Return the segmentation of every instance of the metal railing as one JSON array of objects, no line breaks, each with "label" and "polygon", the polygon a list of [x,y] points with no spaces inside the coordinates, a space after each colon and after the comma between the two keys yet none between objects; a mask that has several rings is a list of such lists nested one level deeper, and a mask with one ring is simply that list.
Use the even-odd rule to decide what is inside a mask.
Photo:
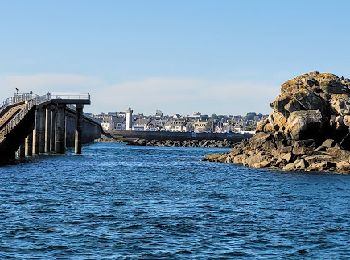
[{"label": "metal railing", "polygon": [[63,94],[57,93],[51,93],[53,94],[47,93],[51,95],[51,99],[59,99],[76,100],[90,100],[90,94],[88,93],[73,94],[61,93]]},{"label": "metal railing", "polygon": [[39,105],[48,101],[50,101],[50,96],[51,95],[47,94],[43,96],[40,96],[37,95],[33,98],[25,101],[25,107],[10,120],[1,131],[1,136],[5,136],[13,130],[19,123],[35,105]]},{"label": "metal railing", "polygon": [[[10,120],[0,132],[0,143],[4,137],[13,130],[34,106],[56,99],[80,100],[90,100],[90,94],[54,94],[48,93],[42,96],[36,95],[29,93],[20,94],[16,93],[13,97],[7,98],[2,104],[0,108],[0,114],[9,106],[25,102],[25,107]],[[75,110],[74,105],[70,108]]]},{"label": "metal railing", "polygon": [[[8,98],[1,104],[0,109],[0,115],[3,110],[4,110],[9,106],[23,102],[31,100],[35,98],[40,97],[39,96],[32,93],[15,93],[13,97]],[[45,96],[47,97],[46,101],[53,100],[65,99],[68,100],[89,100],[90,102],[90,94],[88,93],[71,94],[67,93],[47,93]]]},{"label": "metal railing", "polygon": [[4,109],[5,110],[8,106],[23,102],[33,99],[33,95],[34,96],[32,93],[25,93],[21,94],[16,93],[13,97],[8,98],[1,104],[0,109],[0,115]]}]

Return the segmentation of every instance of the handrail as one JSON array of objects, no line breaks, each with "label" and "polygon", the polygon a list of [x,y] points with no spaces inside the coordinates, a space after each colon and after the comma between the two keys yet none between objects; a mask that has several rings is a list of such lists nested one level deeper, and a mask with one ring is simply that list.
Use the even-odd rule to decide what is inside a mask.
[{"label": "handrail", "polygon": [[5,110],[8,106],[23,102],[33,99],[33,94],[31,93],[24,93],[22,94],[15,94],[14,97],[10,97],[8,98],[4,101],[3,102],[0,107],[0,115],[4,109]]},{"label": "handrail", "polygon": [[25,101],[25,107],[10,120],[0,132],[0,139],[9,134],[27,114],[35,105],[39,105],[46,102],[56,99],[84,100],[90,100],[90,94],[65,94],[59,95],[61,94],[56,94],[52,95],[51,93],[47,93],[47,94],[42,96],[34,95],[31,93],[26,93],[22,94],[15,94],[14,97],[7,98],[2,104],[0,108],[0,113],[10,105],[18,104]]},{"label": "handrail", "polygon": [[[33,93],[23,93],[19,94],[17,93],[13,96],[15,97],[10,97],[8,98],[4,101],[3,102],[0,107],[0,113],[9,106],[12,105],[23,102],[28,101],[34,98],[38,97],[38,95],[34,95]],[[78,100],[90,100],[90,94],[88,93],[71,94],[67,93],[61,93],[63,94],[56,93],[50,94],[52,93],[46,93],[48,94],[44,95],[48,97],[48,101],[51,100],[59,99]]]},{"label": "handrail", "polygon": [[90,94],[88,93],[83,93],[79,94],[51,94],[51,99],[60,99],[77,100],[90,100]]},{"label": "handrail", "polygon": [[35,105],[39,105],[46,102],[50,100],[50,96],[48,93],[47,95],[41,96],[37,96],[34,98],[26,101],[25,107],[10,120],[1,131],[3,136],[6,136],[9,132],[10,134],[11,130],[15,128],[18,124],[27,114]]}]

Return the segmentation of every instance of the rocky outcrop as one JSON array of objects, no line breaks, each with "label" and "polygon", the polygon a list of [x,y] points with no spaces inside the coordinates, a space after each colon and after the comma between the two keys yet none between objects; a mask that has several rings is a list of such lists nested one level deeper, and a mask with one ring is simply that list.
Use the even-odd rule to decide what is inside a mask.
[{"label": "rocky outcrop", "polygon": [[270,105],[273,110],[268,119],[258,122],[255,136],[236,145],[229,153],[217,155],[206,155],[205,160],[217,162],[236,163],[255,168],[262,168],[266,167],[282,169],[288,171],[300,170],[311,171],[327,171],[350,172],[350,80],[330,73],[311,72],[297,77],[282,84],[280,93]]}]

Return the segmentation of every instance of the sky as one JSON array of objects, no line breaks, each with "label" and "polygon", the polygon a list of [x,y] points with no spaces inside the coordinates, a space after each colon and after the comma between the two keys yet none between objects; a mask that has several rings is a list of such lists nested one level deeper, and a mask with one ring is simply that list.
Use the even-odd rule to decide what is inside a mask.
[{"label": "sky", "polygon": [[48,92],[91,93],[92,104],[84,110],[92,113],[126,110],[129,106],[137,113],[154,114],[158,108],[167,114],[190,114],[197,111],[208,114],[244,114],[251,111],[270,113],[269,103],[278,95],[282,82],[301,74],[311,71],[331,72],[340,76],[350,77],[350,21],[348,17],[350,1],[344,0],[284,0],[103,0],[30,0],[0,0],[0,99],[4,100],[14,93],[15,88],[19,88],[20,92],[34,92],[42,95]]}]

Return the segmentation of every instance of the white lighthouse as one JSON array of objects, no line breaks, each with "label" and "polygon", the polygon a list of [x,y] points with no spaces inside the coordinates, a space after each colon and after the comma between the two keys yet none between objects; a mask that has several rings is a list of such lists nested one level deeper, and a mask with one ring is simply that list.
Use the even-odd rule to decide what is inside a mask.
[{"label": "white lighthouse", "polygon": [[133,110],[130,109],[132,108],[128,108],[128,110],[126,112],[126,130],[132,130],[132,118]]}]

